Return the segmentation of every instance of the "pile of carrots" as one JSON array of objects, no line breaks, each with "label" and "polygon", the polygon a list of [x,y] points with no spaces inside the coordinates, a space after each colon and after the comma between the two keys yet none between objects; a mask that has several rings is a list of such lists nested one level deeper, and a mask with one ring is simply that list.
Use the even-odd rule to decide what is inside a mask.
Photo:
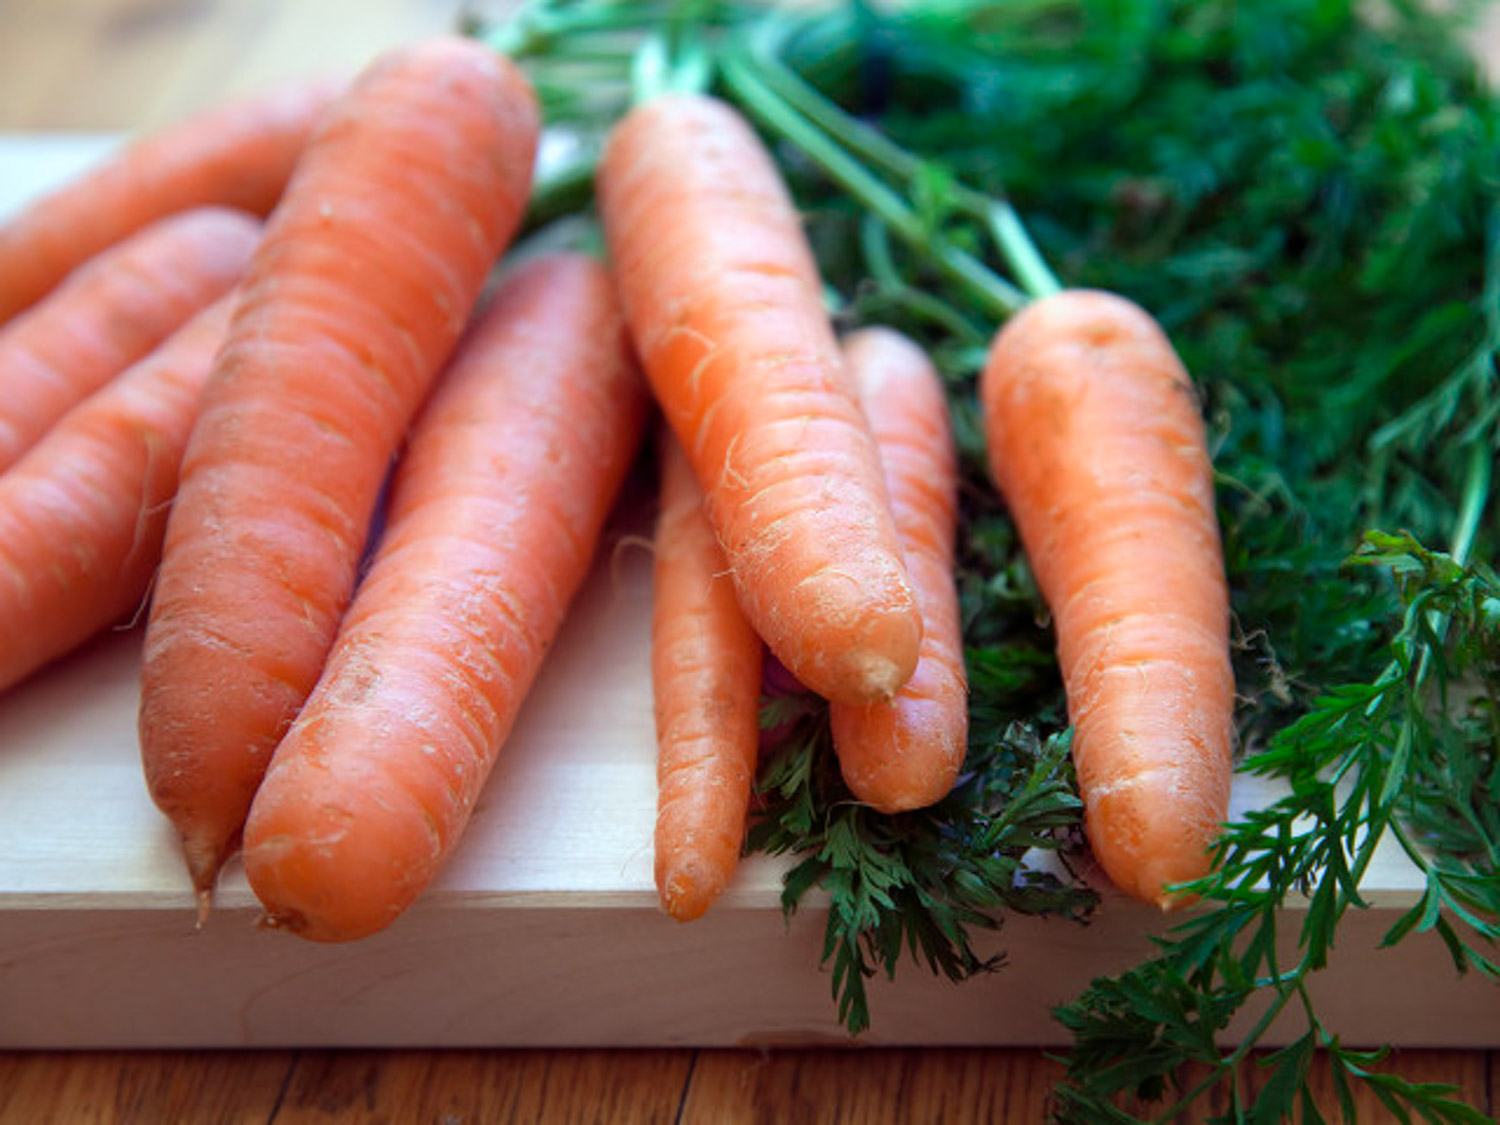
[{"label": "pile of carrots", "polygon": [[[655,552],[652,673],[659,740],[656,875],[664,910],[684,921],[703,914],[731,880],[741,849],[757,762],[762,669],[772,660],[829,702],[835,751],[851,793],[891,814],[940,801],[962,772],[970,722],[954,567],[958,476],[945,388],[914,342],[877,325],[837,338],[796,208],[763,141],[730,104],[702,94],[664,94],[638,104],[615,125],[595,179],[606,261],[574,252],[515,255],[543,122],[525,76],[498,52],[471,39],[442,37],[387,51],[348,85],[306,84],[226,106],[143,139],[0,226],[0,630],[0,687],[9,687],[120,618],[145,613],[139,732],[146,786],[178,832],[203,919],[221,866],[238,851],[269,925],[323,942],[357,938],[387,928],[428,886],[454,847],[591,560],[614,499],[651,430],[660,486]],[[1203,872],[1227,803],[1231,750],[1228,604],[1202,419],[1188,377],[1165,336],[1142,310],[1115,295],[1067,290],[1034,301],[997,331],[980,384],[992,468],[1054,616],[1092,850],[1126,892],[1167,906],[1173,885]]]}]

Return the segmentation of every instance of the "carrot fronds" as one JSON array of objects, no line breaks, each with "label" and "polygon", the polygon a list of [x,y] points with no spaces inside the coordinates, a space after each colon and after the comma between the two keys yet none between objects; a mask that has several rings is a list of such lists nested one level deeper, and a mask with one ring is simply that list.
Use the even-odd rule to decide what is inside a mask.
[{"label": "carrot fronds", "polygon": [[[1039,738],[1034,730],[1016,725],[990,744],[971,742],[967,771],[948,798],[926,809],[884,815],[855,800],[843,781],[830,739],[826,705],[809,694],[770,696],[762,711],[762,725],[785,731],[758,784],[760,807],[748,835],[747,850],[799,857],[786,875],[781,902],[787,916],[827,895],[823,956],[841,1023],[855,1035],[871,1025],[871,996],[866,982],[882,974],[892,980],[904,955],[955,983],[1006,965],[1005,953],[979,950],[974,934],[1001,930],[1007,912],[1086,919],[1098,896],[1067,873],[1067,858],[1081,846],[1076,833],[1078,801],[1071,782],[1066,737]],[[1053,855],[1055,871],[1038,861],[1042,854]]]}]

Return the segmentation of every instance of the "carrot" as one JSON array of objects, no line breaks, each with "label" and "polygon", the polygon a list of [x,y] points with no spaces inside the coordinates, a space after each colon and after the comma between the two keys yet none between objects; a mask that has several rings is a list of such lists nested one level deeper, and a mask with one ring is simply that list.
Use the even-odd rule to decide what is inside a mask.
[{"label": "carrot", "polygon": [[485,279],[518,224],[530,186],[538,133],[536,98],[518,68],[475,41],[444,36],[389,51],[366,68],[312,136],[254,258],[185,455],[181,486],[169,524],[145,642],[139,725],[146,778],[152,797],[178,829],[203,913],[219,866],[232,851],[267,759],[316,680],[351,592],[380,486],[412,417],[465,327]]},{"label": "carrot", "polygon": [[992,473],[1016,523],[1041,593],[1053,616],[1073,735],[1072,747],[1092,850],[1110,880],[1132,896],[1167,907],[1180,900],[1166,889],[1209,870],[1210,846],[1226,816],[1231,774],[1233,683],[1228,636],[1228,596],[1204,424],[1189,376],[1162,330],[1145,311],[1121,297],[1096,291],[1066,290],[1031,303],[996,334],[982,375],[981,398]]},{"label": "carrot", "polygon": [[653,570],[652,677],[658,749],[658,806],[654,837],[654,875],[661,903],[670,916],[685,922],[700,917],[723,892],[735,872],[742,847],[759,747],[758,712],[764,645],[741,611],[721,549],[703,509],[704,497],[678,440],[664,427],[659,445],[661,485]]},{"label": "carrot", "polygon": [[596,260],[559,253],[529,261],[504,282],[416,423],[393,482],[389,523],[318,686],[278,749],[249,813],[243,854],[248,876],[271,925],[323,942],[358,938],[389,926],[430,883],[456,842],[573,596],[588,572],[606,518],[638,446],[647,408],[646,387],[633,361],[608,276]]},{"label": "carrot", "polygon": [[618,123],[605,148],[597,178],[597,199],[623,305],[652,388],[706,492],[709,515],[726,554],[745,613],[770,648],[802,683],[827,697],[856,703],[891,696],[916,666],[921,622],[889,510],[874,442],[860,410],[822,301],[817,267],[779,173],[755,133],[731,106],[707,96],[674,94],[643,102]]},{"label": "carrot", "polygon": [[33,445],[64,413],[149,351],[206,305],[228,291],[243,274],[259,236],[260,224],[248,215],[228,209],[206,208],[161,220],[93,260],[45,300],[0,329],[0,472]]},{"label": "carrot", "polygon": [[0,227],[0,324],[41,299],[73,270],[155,220],[199,206],[222,205],[264,217],[275,204],[310,131],[338,88],[329,80],[310,80],[290,84],[206,110],[136,139],[82,175],[35,201]]},{"label": "carrot", "polygon": [[964,759],[968,735],[967,684],[954,566],[958,467],[944,389],[929,359],[914,342],[888,328],[866,327],[847,336],[844,351],[881,454],[896,524],[923,617],[922,652],[915,672],[891,701],[857,706],[834,703],[830,708],[832,741],[844,779],[855,797],[888,814],[924,807],[942,799],[952,789]]},{"label": "carrot", "polygon": [[228,325],[232,297],[226,296],[201,312],[160,346],[73,409],[0,478],[0,691],[6,690],[112,624],[132,616],[144,600],[155,569],[184,446],[196,412],[197,398]]}]

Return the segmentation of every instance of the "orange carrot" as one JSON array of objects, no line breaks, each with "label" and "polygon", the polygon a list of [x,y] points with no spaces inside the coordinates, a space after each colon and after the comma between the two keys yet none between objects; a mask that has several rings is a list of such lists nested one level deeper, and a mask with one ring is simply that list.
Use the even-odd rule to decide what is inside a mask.
[{"label": "orange carrot", "polygon": [[42,298],[76,268],[141,228],[172,213],[206,205],[223,205],[264,217],[275,204],[310,131],[338,88],[329,80],[310,80],[287,85],[204,111],[139,138],[77,178],[37,200],[0,226],[0,324]]},{"label": "orange carrot", "polygon": [[1167,907],[1178,900],[1165,888],[1207,872],[1210,846],[1226,816],[1231,777],[1233,684],[1228,635],[1229,610],[1212,475],[1201,412],[1188,375],[1163,331],[1146,312],[1120,296],[1076,289],[1038,299],[997,332],[982,378],[981,394],[992,472],[1019,529],[1040,590],[1052,612],[1073,730],[1072,747],[1092,850],[1112,882],[1135,897]]},{"label": "orange carrot", "polygon": [[392,50],[375,61],[327,113],[309,143],[256,252],[185,456],[180,490],[169,524],[145,642],[140,725],[143,760],[151,795],[179,830],[203,912],[217,871],[233,848],[270,753],[310,690],[322,666],[352,588],[379,489],[409,422],[466,325],[487,275],[518,224],[529,189],[538,136],[538,108],[520,70],[477,41],[443,37]]},{"label": "orange carrot", "polygon": [[248,877],[272,925],[320,942],[358,938],[389,926],[429,884],[456,842],[573,596],[588,572],[604,522],[639,444],[647,406],[646,387],[633,361],[607,273],[593,259],[569,254],[533,259],[504,282],[415,425],[395,476],[388,526],[319,683],[273,758],[246,824],[244,856]]},{"label": "orange carrot", "polygon": [[199,393],[228,325],[232,298],[227,295],[202,312],[160,346],[65,415],[36,445],[0,478],[0,690],[6,690],[108,626],[132,615],[142,604],[155,569],[184,446],[196,412]]},{"label": "orange carrot", "polygon": [[789,197],[769,154],[743,118],[727,104],[702,95],[666,95],[639,105],[614,129],[597,176],[597,198],[625,312],[653,389],[708,498],[708,513],[725,550],[746,615],[777,656],[805,685],[829,698],[858,702],[891,696],[916,666],[921,624],[888,506],[876,449],[858,404],[822,301],[816,265]]},{"label": "orange carrot", "polygon": [[68,410],[143,356],[205,306],[228,291],[243,274],[260,234],[260,224],[248,215],[228,209],[205,208],[164,219],[94,259],[42,302],[0,329],[0,472],[11,465]]},{"label": "orange carrot", "polygon": [[660,507],[656,529],[653,584],[652,675],[658,748],[658,808],[655,829],[654,875],[661,903],[670,915],[682,922],[700,917],[725,889],[735,872],[742,847],[759,747],[758,712],[764,646],[741,611],[724,556],[704,511],[704,495],[679,443],[665,427],[659,444],[661,467]]},{"label": "orange carrot", "polygon": [[896,524],[923,616],[922,656],[913,675],[891,702],[856,706],[834,703],[830,709],[832,739],[843,777],[856,798],[890,814],[927,806],[945,797],[954,785],[966,753],[968,726],[967,682],[954,568],[958,467],[944,389],[929,359],[915,343],[890,329],[869,327],[850,334],[843,348],[881,454]]}]

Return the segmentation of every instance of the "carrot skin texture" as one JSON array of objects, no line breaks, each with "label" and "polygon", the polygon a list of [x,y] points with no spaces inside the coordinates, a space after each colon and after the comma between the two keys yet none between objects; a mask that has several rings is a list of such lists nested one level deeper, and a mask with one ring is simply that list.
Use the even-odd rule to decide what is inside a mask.
[{"label": "carrot skin texture", "polygon": [[794,208],[769,154],[743,118],[725,103],[699,95],[665,95],[637,107],[617,126],[607,144],[596,181],[598,202],[624,309],[649,380],[707,495],[709,515],[729,560],[745,613],[771,649],[805,685],[827,697],[856,702],[888,697],[909,677],[917,661],[921,622],[891,517],[873,439],[859,408],[822,301],[820,278]]},{"label": "carrot skin texture", "polygon": [[759,748],[759,704],[764,647],[739,605],[724,555],[704,510],[704,495],[679,443],[664,426],[659,444],[661,491],[654,546],[652,641],[652,680],[658,748],[658,806],[654,837],[654,876],[663,909],[680,922],[700,918],[731,882],[742,850]]},{"label": "carrot skin texture", "polygon": [[415,426],[394,480],[388,526],[318,686],[278,750],[255,799],[245,831],[245,869],[272,925],[318,941],[351,940],[386,928],[428,885],[457,841],[535,675],[592,563],[600,533],[639,445],[648,403],[607,274],[599,263],[582,255],[560,254],[532,260],[506,280],[466,341]]},{"label": "carrot skin texture", "polygon": [[444,37],[390,50],[375,61],[324,115],[264,232],[189,442],[145,637],[139,725],[145,774],[152,797],[178,830],[203,914],[218,868],[234,848],[269,755],[317,679],[351,591],[379,491],[403,434],[466,324],[489,271],[516,229],[529,190],[538,134],[538,107],[527,81],[509,62],[475,41]]},{"label": "carrot skin texture", "polygon": [[146,354],[199,311],[227,292],[243,275],[260,235],[260,223],[245,213],[224,208],[202,208],[161,220],[90,262],[42,302],[0,328],[0,472],[9,467],[67,411]]},{"label": "carrot skin texture", "polygon": [[1072,752],[1085,808],[1085,827],[1095,856],[1111,880],[1128,895],[1168,908],[1182,901],[1164,888],[1208,872],[1211,844],[1227,816],[1232,769],[1234,685],[1230,659],[1228,595],[1204,425],[1191,381],[1169,340],[1149,314],[1121,296],[1090,290],[1070,290],[1032,303],[996,333],[980,384],[991,470],[1019,528],[1036,580],[1054,618],[1059,657],[1073,730]]},{"label": "carrot skin texture", "polygon": [[205,110],[127,143],[125,147],[75,179],[36,200],[0,227],[0,324],[41,299],[75,269],[147,225],[172,213],[216,204],[264,217],[274,206],[314,124],[340,87],[334,81],[318,79],[295,82]]},{"label": "carrot skin texture", "polygon": [[857,706],[835,703],[830,706],[832,742],[846,783],[856,798],[887,814],[934,805],[951,791],[965,759],[968,733],[967,680],[954,566],[957,517],[957,458],[943,385],[925,353],[907,337],[884,327],[867,327],[848,335],[843,348],[882,457],[894,517],[923,617],[922,653],[915,672],[891,701]]},{"label": "carrot skin texture", "polygon": [[142,604],[157,564],[168,511],[176,487],[179,463],[195,415],[198,396],[227,327],[231,297],[227,295],[204,310],[152,352],[71,411],[0,478],[0,691],[5,691],[107,627],[131,616]]}]

